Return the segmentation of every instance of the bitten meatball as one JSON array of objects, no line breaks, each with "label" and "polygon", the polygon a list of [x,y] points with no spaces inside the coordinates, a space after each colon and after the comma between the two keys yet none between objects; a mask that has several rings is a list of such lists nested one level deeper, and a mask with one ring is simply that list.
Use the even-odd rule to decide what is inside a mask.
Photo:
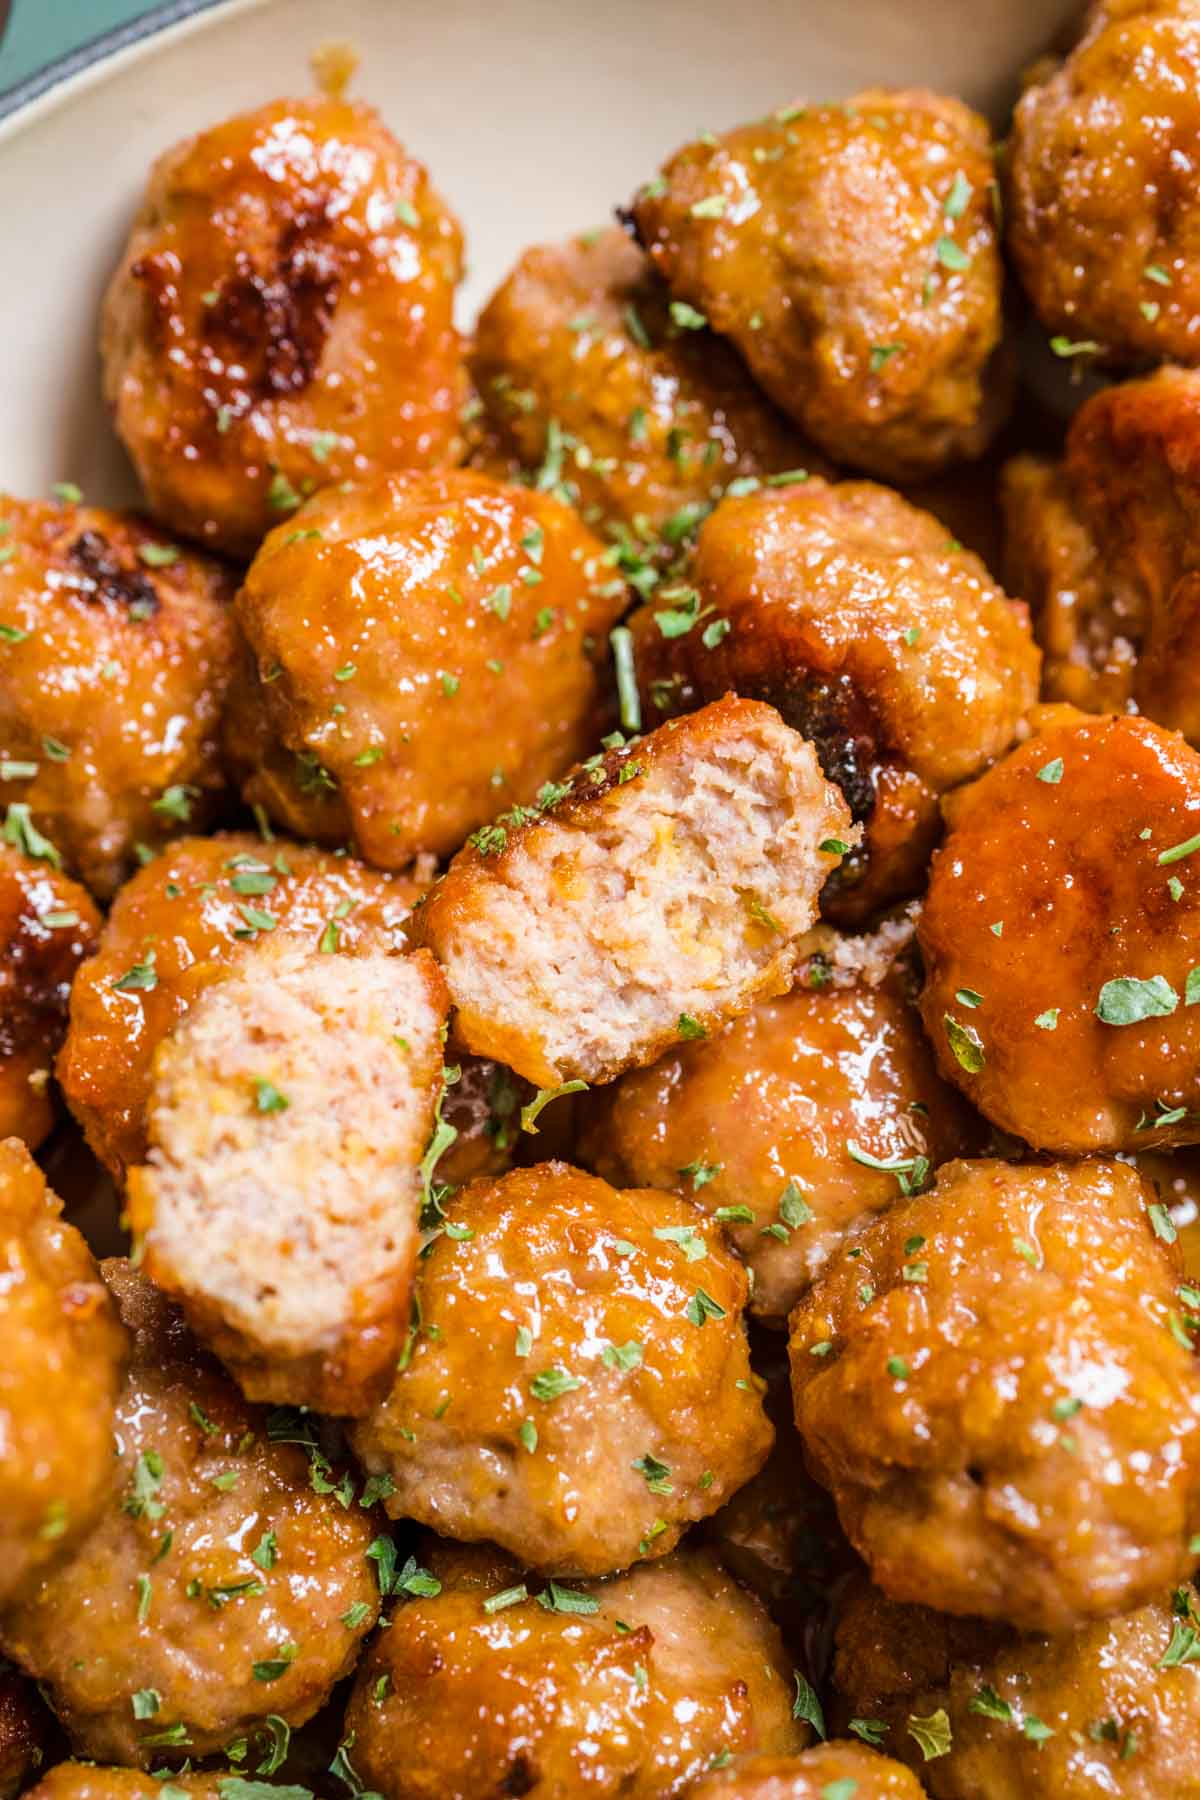
[{"label": "bitten meatball", "polygon": [[16,1796],[26,1789],[45,1761],[52,1734],[52,1718],[37,1695],[35,1687],[17,1671],[0,1662],[0,1800],[16,1800]]},{"label": "bitten meatball", "polygon": [[955,800],[951,833],[935,860],[917,935],[928,973],[921,1006],[940,1067],[994,1123],[1042,1149],[1068,1152],[1158,1148],[1200,1137],[1200,1014],[1193,1010],[1200,962],[1200,885],[1191,856],[1200,849],[1200,757],[1175,735],[1132,717],[1089,719],[1048,708],[1043,730]]},{"label": "bitten meatball", "polygon": [[202,1353],[174,1307],[125,1262],[106,1263],[103,1270],[134,1340],[134,1360],[117,1411],[117,1482],[107,1508],[70,1557],[31,1585],[0,1622],[5,1651],[41,1683],[77,1751],[89,1757],[147,1768],[170,1756],[203,1758],[273,1714],[292,1726],[310,1718],[351,1666],[378,1613],[378,1588],[367,1550],[376,1531],[368,1511],[339,1503],[334,1476],[312,1484],[304,1452],[293,1442],[273,1442],[267,1414],[247,1406],[216,1364]]},{"label": "bitten meatball", "polygon": [[724,500],[701,529],[686,586],[663,590],[633,621],[635,655],[646,717],[651,721],[733,690],[775,704],[786,721],[815,743],[826,775],[837,784],[866,835],[826,888],[824,910],[840,922],[857,924],[895,898],[919,891],[939,827],[937,795],[976,774],[1008,747],[1023,713],[1036,700],[1039,663],[1025,608],[998,589],[977,557],[954,544],[939,520],[875,484],[809,482]]},{"label": "bitten meatball", "polygon": [[760,1756],[739,1760],[705,1776],[686,1790],[686,1800],[799,1800],[922,1800],[923,1789],[904,1766],[850,1741],[835,1741],[817,1745],[792,1758]]},{"label": "bitten meatball", "polygon": [[1006,198],[1008,241],[1020,278],[1043,324],[1112,363],[1127,364],[1162,358],[1200,362],[1200,267],[1195,256],[1200,220],[1193,170],[1200,84],[1200,20],[1192,0],[1105,0],[1091,7],[1081,39],[1069,56],[1028,89],[1015,110]]},{"label": "bitten meatball", "polygon": [[762,121],[688,144],[636,197],[632,214],[640,240],[675,296],[674,317],[686,326],[707,323],[737,347],[760,385],[829,456],[890,480],[913,480],[983,450],[1006,410],[1008,382],[1000,365],[1002,272],[993,213],[993,177],[988,125],[960,102],[923,91],[868,90],[843,105],[784,108]]},{"label": "bitten meatball", "polygon": [[77,1540],[105,1505],[113,1480],[112,1430],[125,1355],[124,1337],[89,1250],[79,1233],[61,1220],[61,1205],[19,1139],[0,1142],[0,1420],[0,1602],[6,1604]]},{"label": "bitten meatball", "polygon": [[101,900],[110,897],[142,856],[187,824],[201,828],[213,815],[225,785],[219,759],[219,718],[234,665],[233,577],[213,560],[173,545],[165,533],[139,517],[71,503],[24,502],[0,494],[0,800],[8,806],[7,837],[27,850],[67,864]]},{"label": "bitten meatball", "polygon": [[387,1398],[352,1431],[354,1447],[370,1472],[390,1478],[385,1508],[460,1541],[492,1540],[529,1566],[554,1574],[601,1575],[671,1550],[688,1523],[711,1513],[761,1467],[773,1439],[750,1368],[741,1317],[747,1294],[746,1276],[690,1203],[652,1190],[622,1192],[559,1162],[472,1184],[456,1196],[418,1271],[412,1337]]},{"label": "bitten meatball", "polygon": [[935,1165],[974,1146],[966,1110],[937,1075],[913,1000],[912,970],[898,964],[837,965],[819,953],[802,967],[801,981],[784,997],[762,1002],[713,1039],[677,1046],[648,1069],[633,1071],[589,1099],[581,1159],[612,1182],[679,1190],[722,1225],[754,1274],[751,1311],[780,1323],[839,1245]]},{"label": "bitten meatball", "polygon": [[208,839],[184,839],[142,870],[120,893],[103,928],[97,954],[81,968],[71,990],[70,1028],[56,1068],[63,1091],[94,1152],[119,1180],[128,1165],[146,1160],[145,1118],[154,1050],[196,999],[258,935],[280,928],[329,951],[375,944],[403,948],[403,921],[421,889],[415,880],[376,873],[356,861],[292,843],[231,834]]},{"label": "bitten meatball", "polygon": [[330,955],[292,939],[270,936],[250,948],[226,978],[206,990],[156,1052],[148,1114],[149,1162],[129,1174],[129,1219],[151,1280],[182,1300],[190,1324],[227,1365],[249,1398],[304,1405],[331,1413],[361,1413],[384,1394],[405,1329],[418,1237],[421,1164],[442,1086],[442,1042],[448,1006],[444,982],[429,953]]},{"label": "bitten meatball", "polygon": [[583,1792],[600,1800],[672,1800],[722,1755],[757,1751],[785,1756],[804,1747],[808,1729],[792,1718],[792,1679],[781,1641],[757,1602],[743,1593],[705,1551],[686,1550],[620,1578],[581,1589],[551,1584],[534,1594],[517,1566],[492,1551],[444,1546],[427,1555],[438,1593],[409,1602],[390,1630],[378,1634],[359,1671],[346,1719],[356,1773],[365,1786],[391,1800],[492,1800],[495,1795],[538,1794],[538,1800],[575,1800]]},{"label": "bitten meatball", "polygon": [[611,1079],[625,1067],[649,1064],[675,1041],[699,1037],[747,1009],[755,997],[786,990],[799,954],[798,938],[812,922],[821,884],[857,837],[839,793],[822,778],[814,750],[767,705],[732,697],[582,764],[544,795],[537,808],[516,808],[473,835],[412,918],[413,939],[433,949],[444,968],[457,1012],[455,1030],[465,1049],[496,1058],[538,1084]]},{"label": "bitten meatball", "polygon": [[989,1160],[948,1164],[929,1194],[907,1200],[879,1218],[828,1269],[792,1314],[790,1348],[797,1425],[815,1473],[833,1492],[843,1527],[885,1592],[901,1601],[936,1598],[945,1611],[1001,1619],[1027,1630],[1063,1631],[1148,1600],[1193,1566],[1190,1538],[1200,1522],[1200,1375],[1179,1290],[1173,1230],[1153,1188],[1122,1162],[1098,1161],[1023,1168]]},{"label": "bitten meatball", "polygon": [[102,336],[105,394],[154,514],[184,535],[247,559],[265,533],[315,488],[389,469],[454,463],[462,450],[457,419],[466,392],[459,342],[452,323],[453,290],[461,272],[461,230],[418,162],[406,154],[370,107],[331,98],[277,101],[185,140],[157,159],[133,232],[106,295]]},{"label": "bitten meatball", "polygon": [[527,803],[594,743],[601,696],[597,649],[627,604],[626,587],[600,543],[561,501],[469,471],[385,476],[364,487],[318,495],[291,526],[278,527],[260,549],[237,599],[237,610],[254,662],[235,699],[227,731],[232,761],[243,770],[243,792],[291,830],[337,844],[351,836],[365,859],[378,867],[402,867],[422,850],[446,856],[505,802]]}]

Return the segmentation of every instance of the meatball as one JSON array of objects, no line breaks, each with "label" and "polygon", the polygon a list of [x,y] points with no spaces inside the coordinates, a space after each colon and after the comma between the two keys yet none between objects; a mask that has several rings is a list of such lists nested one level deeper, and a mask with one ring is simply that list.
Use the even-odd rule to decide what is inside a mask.
[{"label": "meatball", "polygon": [[273,1714],[293,1726],[311,1717],[351,1666],[378,1613],[377,1581],[367,1551],[376,1531],[368,1511],[338,1502],[336,1479],[309,1465],[296,1443],[274,1441],[271,1418],[246,1404],[217,1366],[200,1351],[174,1307],[128,1264],[115,1260],[103,1269],[134,1341],[133,1363],[117,1409],[117,1483],[107,1508],[70,1557],[31,1585],[0,1621],[0,1637],[8,1654],[41,1683],[77,1751],[88,1757],[148,1768],[168,1754],[203,1758]]},{"label": "meatball", "polygon": [[550,1163],[460,1190],[420,1265],[414,1305],[414,1331],[388,1395],[352,1432],[354,1448],[371,1473],[389,1478],[385,1509],[459,1540],[495,1542],[526,1565],[554,1574],[602,1575],[671,1550],[688,1524],[711,1513],[762,1466],[773,1438],[750,1367],[741,1317],[748,1289],[745,1274],[723,1245],[700,1234],[704,1221],[690,1203],[654,1190],[619,1191],[562,1163]]},{"label": "meatball", "polygon": [[210,839],[184,839],[146,867],[120,892],[102,932],[97,954],[79,970],[71,992],[70,1027],[56,1068],[63,1091],[95,1154],[119,1180],[126,1166],[146,1160],[145,1118],[154,1050],[196,999],[258,934],[281,928],[331,950],[379,943],[402,948],[404,919],[421,889],[416,880],[379,874],[352,860],[305,846],[231,833]]},{"label": "meatball", "polygon": [[780,1323],[835,1250],[930,1166],[974,1147],[966,1110],[937,1075],[912,997],[912,972],[900,964],[836,965],[818,952],[790,994],[759,1003],[718,1037],[675,1047],[648,1069],[632,1071],[588,1100],[588,1124],[579,1143],[582,1160],[611,1181],[679,1190],[722,1224],[754,1276],[750,1310]]},{"label": "meatball", "polygon": [[640,240],[675,297],[673,316],[687,326],[707,323],[738,348],[759,384],[830,457],[890,480],[915,480],[984,449],[1006,411],[1008,380],[1000,345],[1002,271],[993,212],[994,183],[988,126],[962,103],[923,91],[868,91],[841,105],[784,108],[762,121],[688,144],[636,196],[631,214]]},{"label": "meatball", "polygon": [[418,162],[408,156],[369,107],[333,98],[276,101],[186,140],[161,155],[105,300],[102,336],[105,394],[154,514],[184,535],[247,560],[265,533],[316,488],[390,469],[454,463],[462,450],[457,417],[466,394],[461,349],[452,323],[453,290],[461,272],[461,230]]},{"label": "meatball", "polygon": [[104,1506],[113,1483],[112,1429],[125,1355],[124,1337],[90,1252],[79,1233],[61,1219],[61,1205],[19,1139],[0,1142],[0,1318],[4,1347],[0,1378],[0,1602],[5,1605],[76,1541]]},{"label": "meatball", "polygon": [[624,232],[615,228],[527,251],[484,309],[477,324],[472,367],[490,426],[492,454],[506,452],[541,482],[565,488],[589,519],[603,524],[629,546],[677,545],[730,481],[825,466],[791,424],[755,387],[738,355],[720,339],[672,319],[666,290]]},{"label": "meatball", "polygon": [[518,807],[474,835],[414,914],[410,933],[442,962],[455,1006],[457,1039],[473,1053],[495,1057],[538,1084],[611,1079],[625,1067],[649,1064],[678,1039],[697,1038],[746,1009],[755,997],[787,989],[824,878],[856,836],[839,793],[823,779],[813,749],[767,705],[732,697],[586,762],[545,794],[536,809]]},{"label": "meatball", "polygon": [[583,1791],[599,1800],[672,1800],[722,1755],[757,1751],[785,1756],[804,1747],[808,1730],[792,1717],[791,1677],[781,1641],[757,1602],[742,1592],[706,1551],[686,1550],[584,1591],[551,1584],[533,1596],[518,1567],[493,1551],[446,1546],[429,1554],[436,1594],[409,1602],[391,1630],[378,1634],[357,1676],[346,1720],[357,1776],[386,1800],[477,1800],[536,1792],[539,1800],[575,1800]]},{"label": "meatball", "polygon": [[1200,20],[1192,0],[1105,0],[1091,7],[1080,41],[1060,65],[1048,64],[1015,108],[1006,199],[1008,243],[1024,286],[1043,324],[1112,364],[1130,364],[1165,358],[1187,363],[1200,361],[1200,269],[1195,252],[1200,220],[1193,170],[1200,83]]},{"label": "meatball", "polygon": [[192,1328],[225,1362],[249,1398],[304,1405],[334,1413],[361,1413],[383,1395],[404,1333],[418,1242],[420,1168],[442,1086],[442,1043],[448,1007],[444,983],[429,953],[328,955],[300,942],[272,935],[251,947],[225,978],[205,991],[155,1053],[149,1110],[149,1162],[129,1175],[129,1217],[151,1279],[181,1300]]},{"label": "meatball", "polygon": [[[274,1784],[259,1781],[251,1782],[231,1774],[171,1774],[165,1782],[159,1774],[149,1775],[130,1769],[97,1766],[91,1763],[65,1762],[50,1770],[27,1796],[27,1800],[160,1800],[165,1786],[168,1798],[182,1796],[187,1800],[239,1800],[251,1786],[256,1800],[269,1800]],[[294,1788],[281,1793],[281,1799],[298,1800],[301,1793],[309,1800],[307,1790]]]},{"label": "meatball", "polygon": [[686,1791],[686,1800],[784,1800],[922,1800],[924,1790],[904,1766],[850,1741],[834,1741],[815,1746],[792,1758],[760,1756],[740,1760],[704,1776]]},{"label": "meatball", "polygon": [[626,587],[597,539],[557,499],[462,470],[385,476],[363,487],[318,494],[296,521],[273,532],[255,558],[236,604],[254,663],[232,706],[226,738],[246,796],[296,832],[340,844],[349,834],[366,860],[379,867],[403,867],[420,851],[448,855],[505,800],[524,805],[594,742],[602,692],[596,650],[627,604]]},{"label": "meatball", "polygon": [[1173,1228],[1155,1190],[1123,1162],[1018,1166],[991,1161],[949,1163],[930,1193],[904,1201],[870,1225],[801,1300],[791,1317],[790,1351],[797,1424],[815,1473],[833,1492],[843,1527],[886,1594],[909,1602],[936,1595],[943,1610],[1005,1620],[1024,1630],[1064,1631],[1147,1600],[1191,1568],[1190,1537],[1200,1523],[1200,1377],[1180,1292]]},{"label": "meatball", "polygon": [[33,1685],[15,1670],[0,1663],[0,1800],[14,1800],[29,1784],[45,1760],[52,1733],[52,1719],[39,1698]]},{"label": "meatball", "polygon": [[735,691],[776,704],[785,720],[815,743],[826,775],[838,784],[865,833],[861,850],[847,859],[825,891],[824,910],[840,922],[858,924],[891,900],[920,890],[939,827],[937,795],[979,772],[1010,745],[1021,717],[1037,696],[1039,659],[1023,604],[1007,599],[977,557],[953,543],[941,522],[886,489],[867,483],[830,484],[815,480],[724,500],[701,529],[686,587],[664,590],[635,619],[633,630],[639,681],[649,719]]},{"label": "meatball", "polygon": [[1200,889],[1189,857],[1200,848],[1200,758],[1179,738],[1141,719],[1081,717],[1048,709],[1043,730],[957,799],[949,838],[936,857],[917,934],[928,974],[921,1007],[939,1064],[993,1123],[1042,1149],[1069,1152],[1159,1148],[1200,1138],[1200,1015],[1192,1011],[1200,952]]},{"label": "meatball", "polygon": [[6,837],[58,866],[61,858],[101,900],[110,898],[136,863],[184,825],[203,829],[221,801],[224,779],[219,758],[219,718],[234,666],[233,577],[213,560],[175,547],[146,519],[78,504],[25,502],[0,495],[0,801],[8,805]]}]

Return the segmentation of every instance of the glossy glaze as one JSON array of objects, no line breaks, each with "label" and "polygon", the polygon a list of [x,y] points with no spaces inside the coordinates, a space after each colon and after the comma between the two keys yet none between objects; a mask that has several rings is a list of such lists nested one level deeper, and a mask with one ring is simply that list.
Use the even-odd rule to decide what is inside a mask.
[{"label": "glossy glaze", "polygon": [[901,1765],[849,1739],[816,1745],[793,1758],[758,1756],[740,1760],[705,1776],[687,1791],[687,1800],[790,1800],[856,1800],[921,1800],[923,1791],[912,1774]]}]

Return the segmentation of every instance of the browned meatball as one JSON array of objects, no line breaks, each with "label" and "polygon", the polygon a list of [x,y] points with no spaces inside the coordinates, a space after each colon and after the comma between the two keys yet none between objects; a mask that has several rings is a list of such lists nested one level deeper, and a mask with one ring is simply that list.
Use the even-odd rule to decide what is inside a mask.
[{"label": "browned meatball", "polygon": [[1062,1631],[1148,1600],[1192,1567],[1191,1535],[1200,1525],[1200,1381],[1170,1224],[1153,1188],[1124,1163],[1100,1161],[1020,1168],[993,1161],[948,1164],[929,1194],[910,1199],[878,1218],[826,1272],[792,1314],[790,1348],[797,1424],[816,1474],[832,1489],[843,1527],[884,1591],[902,1601],[936,1597],[943,1610],[1011,1621],[1024,1630]]},{"label": "browned meatball", "polygon": [[0,493],[0,802],[8,804],[6,835],[27,850],[67,864],[103,900],[111,896],[138,860],[187,823],[200,828],[213,814],[225,782],[219,760],[218,723],[234,664],[233,578],[214,560],[178,548],[146,519],[77,504],[18,501]]},{"label": "browned meatball", "polygon": [[593,745],[601,695],[597,649],[627,604],[626,586],[599,542],[559,500],[469,471],[384,476],[361,488],[325,491],[263,543],[237,599],[237,613],[256,666],[233,708],[227,733],[232,759],[244,769],[243,793],[291,829],[338,844],[351,835],[365,859],[379,867],[402,867],[422,850],[445,856],[505,803],[532,803],[541,788]]},{"label": "browned meatball", "polygon": [[390,1630],[379,1633],[358,1674],[346,1720],[357,1776],[386,1800],[493,1800],[494,1796],[536,1793],[538,1799],[671,1800],[722,1755],[757,1751],[785,1755],[804,1747],[808,1729],[791,1718],[792,1679],[780,1639],[757,1602],[738,1589],[707,1551],[689,1550],[584,1590],[551,1584],[534,1595],[519,1567],[490,1550],[440,1547],[427,1555],[439,1592],[408,1603]]},{"label": "browned meatball", "polygon": [[461,1541],[494,1541],[529,1566],[551,1573],[602,1575],[671,1550],[688,1523],[711,1513],[763,1464],[773,1438],[751,1372],[741,1317],[747,1294],[746,1276],[690,1203],[652,1190],[621,1192],[560,1162],[470,1184],[452,1200],[444,1225],[419,1266],[412,1335],[388,1397],[351,1433],[355,1449],[370,1472],[390,1478],[385,1508]]},{"label": "browned meatball", "polygon": [[69,1104],[97,1156],[120,1179],[126,1166],[146,1159],[145,1117],[152,1056],[163,1038],[202,992],[258,933],[280,928],[331,950],[375,942],[402,948],[404,919],[421,889],[416,880],[378,874],[353,860],[292,843],[232,834],[208,839],[184,839],[145,868],[121,891],[105,924],[96,956],[81,968],[71,991],[71,1024],[58,1063],[58,1076]]},{"label": "browned meatball", "polygon": [[[91,1762],[63,1762],[50,1770],[28,1793],[27,1800],[162,1800],[165,1787],[168,1800],[172,1794],[186,1796],[188,1800],[237,1800],[249,1784],[256,1789],[256,1800],[264,1800],[272,1791],[272,1784],[264,1782],[247,1783],[243,1778],[213,1774],[171,1774],[167,1780],[131,1769],[97,1766]],[[293,1790],[293,1800],[298,1800],[297,1790]]]},{"label": "browned meatball", "polygon": [[816,743],[826,775],[838,784],[866,836],[826,888],[823,908],[840,922],[859,923],[892,899],[920,889],[938,828],[937,795],[977,773],[1009,746],[1021,716],[1036,698],[1039,661],[1024,607],[997,588],[979,559],[953,542],[940,522],[881,486],[812,480],[723,501],[701,529],[686,587],[662,590],[633,623],[640,686],[648,719],[720,696],[728,689],[776,704],[785,720]]},{"label": "browned meatball", "polygon": [[1091,8],[1079,43],[1060,65],[1048,65],[1017,106],[1011,145],[1007,199],[1008,240],[1020,277],[1045,327],[1113,362],[1127,364],[1162,358],[1200,362],[1200,219],[1193,168],[1200,84],[1200,17],[1192,0],[1103,0]]},{"label": "browned meatball", "polygon": [[112,1444],[114,1409],[125,1356],[124,1337],[83,1237],[61,1219],[61,1205],[19,1139],[0,1142],[0,1330],[3,1342],[0,1389],[0,1603],[7,1604],[84,1533],[109,1497],[113,1477]]},{"label": "browned meatball", "polygon": [[917,934],[928,974],[921,1007],[940,1067],[994,1123],[1043,1149],[1069,1152],[1160,1147],[1200,1137],[1200,1013],[1192,1011],[1200,953],[1200,888],[1190,856],[1200,848],[1200,757],[1175,735],[1131,717],[1090,719],[1048,708],[1043,730],[956,800],[950,835],[936,858]]},{"label": "browned meatball", "polygon": [[166,1755],[205,1757],[273,1714],[292,1726],[309,1718],[354,1664],[361,1642],[378,1615],[378,1586],[367,1550],[376,1532],[369,1512],[338,1501],[337,1478],[309,1465],[296,1443],[273,1441],[267,1415],[246,1405],[216,1364],[202,1354],[173,1306],[125,1262],[106,1263],[103,1270],[134,1340],[134,1360],[117,1410],[117,1485],[106,1510],[69,1558],[35,1582],[3,1616],[0,1633],[6,1651],[43,1685],[75,1748],[87,1756],[148,1768]]},{"label": "browned meatball", "polygon": [[52,1718],[39,1698],[34,1685],[14,1669],[0,1662],[0,1800],[14,1800],[29,1784],[46,1759],[52,1735]]},{"label": "browned meatball", "polygon": [[760,1756],[741,1759],[707,1775],[686,1790],[686,1800],[800,1800],[922,1800],[923,1790],[910,1772],[900,1764],[848,1740],[823,1743],[790,1758]]},{"label": "browned meatball", "polygon": [[841,105],[784,108],[762,121],[685,145],[634,200],[633,216],[640,239],[676,297],[675,318],[686,325],[707,323],[737,346],[759,384],[831,457],[891,480],[917,479],[957,459],[980,453],[1003,417],[1008,385],[1001,370],[1001,268],[993,212],[994,185],[988,125],[960,102],[922,91],[869,90]]},{"label": "browned meatball", "polygon": [[102,338],[106,396],[154,513],[183,534],[247,559],[263,535],[315,488],[387,469],[454,463],[461,451],[457,414],[466,395],[459,343],[452,321],[453,291],[461,271],[461,231],[420,164],[406,154],[370,107],[332,98],[276,101],[183,141],[157,159],[138,218],[106,296]]}]

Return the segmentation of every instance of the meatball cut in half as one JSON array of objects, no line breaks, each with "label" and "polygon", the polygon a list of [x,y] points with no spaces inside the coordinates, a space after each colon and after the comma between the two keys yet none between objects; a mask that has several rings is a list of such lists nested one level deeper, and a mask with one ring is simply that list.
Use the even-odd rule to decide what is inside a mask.
[{"label": "meatball cut in half", "polygon": [[736,1760],[705,1775],[686,1791],[686,1800],[923,1800],[925,1791],[904,1765],[850,1740],[836,1740],[811,1747],[795,1757],[753,1756]]},{"label": "meatball cut in half", "polygon": [[632,217],[638,237],[675,297],[674,317],[686,326],[706,323],[733,343],[766,393],[832,458],[890,480],[914,480],[983,450],[1006,410],[1009,381],[1000,363],[1002,270],[995,225],[990,134],[986,122],[960,102],[923,91],[868,90],[843,105],[785,108],[762,121],[683,146],[634,199]]},{"label": "meatball cut in half", "polygon": [[442,1085],[442,1041],[448,1005],[443,978],[428,953],[329,955],[297,940],[268,935],[200,998],[156,1052],[149,1109],[149,1162],[129,1175],[129,1215],[151,1280],[182,1300],[188,1319],[253,1399],[300,1404],[331,1413],[363,1413],[385,1388],[404,1331],[417,1244],[421,1163]]},{"label": "meatball cut in half", "polygon": [[[249,1407],[216,1364],[201,1352],[173,1305],[126,1262],[113,1261],[103,1271],[134,1339],[133,1363],[117,1409],[115,1482],[105,1511],[70,1555],[26,1589],[0,1622],[0,1640],[8,1654],[39,1681],[79,1755],[140,1767],[214,1754],[273,1715],[291,1726],[307,1721],[350,1668],[380,1609],[373,1563],[365,1555],[377,1529],[368,1511],[345,1500],[351,1492],[317,1452],[315,1427]],[[299,1445],[311,1439],[313,1466]]]},{"label": "meatball cut in half", "polygon": [[1200,975],[1200,756],[1175,735],[1137,718],[1091,718],[1048,707],[1038,733],[954,802],[951,833],[936,857],[918,934],[927,974],[921,1009],[941,1067],[993,1123],[1042,1149],[1069,1153],[1153,1149],[1200,1140]]},{"label": "meatball cut in half", "polygon": [[148,520],[80,504],[19,501],[0,494],[0,804],[7,805],[6,837],[28,851],[65,864],[102,900],[110,898],[140,859],[188,824],[203,830],[221,798],[225,782],[219,758],[219,719],[234,665],[233,578],[218,562],[177,546]]},{"label": "meatball cut in half", "polygon": [[841,923],[859,924],[891,900],[920,890],[939,827],[938,794],[977,774],[1008,747],[1024,711],[1036,700],[1039,662],[1025,607],[1000,591],[977,556],[954,544],[942,523],[881,486],[815,480],[724,500],[701,529],[686,586],[663,590],[633,620],[635,661],[648,720],[716,698],[728,689],[773,703],[786,721],[815,743],[826,775],[838,784],[865,837],[825,889],[824,910]]},{"label": "meatball cut in half", "polygon": [[457,418],[466,392],[460,345],[452,323],[454,289],[461,272],[461,230],[418,162],[407,155],[371,108],[334,98],[281,100],[229,120],[166,151],[153,166],[143,204],[106,296],[102,332],[105,395],[154,513],[183,534],[242,558],[313,489],[391,468],[453,464],[462,450]]},{"label": "meatball cut in half", "polygon": [[363,1785],[388,1800],[491,1800],[498,1795],[537,1794],[539,1800],[673,1800],[723,1755],[756,1752],[788,1756],[809,1741],[808,1727],[792,1717],[793,1675],[782,1641],[757,1601],[739,1589],[707,1551],[687,1549],[619,1578],[581,1588],[527,1581],[520,1567],[490,1549],[431,1544],[424,1551],[433,1580],[376,1639],[359,1670],[346,1717],[346,1739]]},{"label": "meatball cut in half", "polygon": [[1022,1630],[1064,1631],[1146,1601],[1193,1567],[1191,1539],[1200,1524],[1200,1370],[1193,1349],[1171,1225],[1154,1188],[1123,1162],[1100,1160],[1044,1166],[981,1161],[947,1164],[932,1190],[881,1215],[827,1271],[792,1314],[790,1348],[796,1420],[814,1471],[833,1492],[843,1527],[885,1592],[901,1601],[937,1596],[944,1610],[1005,1620]]},{"label": "meatball cut in half", "polygon": [[126,1348],[120,1325],[84,1239],[61,1219],[61,1205],[19,1139],[0,1141],[0,1331],[4,1345],[0,1374],[0,1607],[72,1546],[104,1506],[113,1480],[112,1431]]},{"label": "meatball cut in half", "polygon": [[419,1267],[412,1338],[386,1399],[353,1430],[354,1447],[369,1472],[388,1479],[386,1510],[462,1541],[492,1540],[530,1566],[554,1574],[602,1575],[671,1550],[688,1524],[711,1513],[760,1468],[774,1436],[761,1405],[762,1383],[752,1376],[741,1318],[748,1288],[744,1272],[688,1202],[651,1190],[621,1192],[562,1163],[550,1163],[462,1189]]},{"label": "meatball cut in half", "polygon": [[858,835],[840,795],[821,775],[815,751],[770,706],[730,697],[583,763],[545,794],[537,808],[519,807],[473,835],[412,917],[411,935],[434,950],[446,972],[463,1047],[500,1060],[537,1084],[611,1079],[625,1068],[650,1064],[675,1041],[698,1038],[746,1010],[755,997],[786,990],[800,953],[799,937],[813,922],[820,886]]},{"label": "meatball cut in half", "polygon": [[339,844],[350,834],[365,859],[379,867],[403,867],[421,850],[447,856],[504,801],[526,803],[595,741],[601,698],[598,650],[629,599],[609,554],[562,501],[473,471],[384,476],[363,487],[319,494],[292,526],[280,526],[264,543],[237,598],[237,613],[254,662],[235,698],[225,735],[246,796],[293,830]]},{"label": "meatball cut in half", "polygon": [[154,1051],[203,991],[222,976],[252,941],[279,928],[325,951],[404,947],[403,922],[422,887],[413,879],[380,874],[345,856],[248,834],[229,834],[208,839],[186,838],[139,872],[121,891],[103,928],[97,954],[80,969],[71,991],[70,1028],[56,1067],[63,1091],[95,1154],[120,1181],[127,1166],[146,1161],[146,1115]]}]

